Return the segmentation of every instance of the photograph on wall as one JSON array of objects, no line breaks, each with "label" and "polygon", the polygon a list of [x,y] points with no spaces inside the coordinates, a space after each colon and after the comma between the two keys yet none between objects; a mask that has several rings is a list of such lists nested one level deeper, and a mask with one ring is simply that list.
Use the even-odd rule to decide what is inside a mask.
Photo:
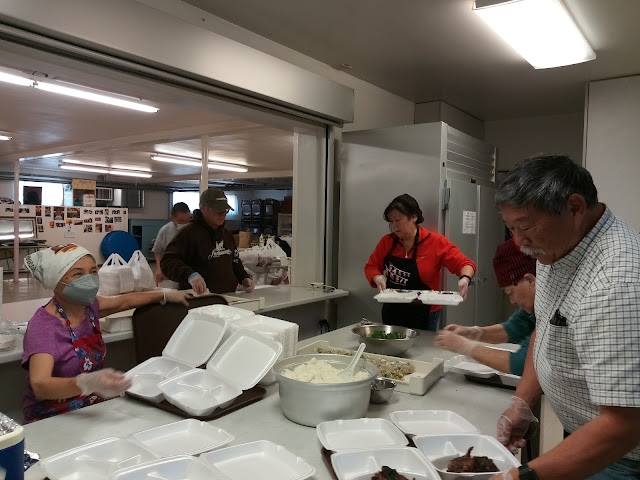
[{"label": "photograph on wall", "polygon": [[46,206],[45,208],[44,206],[44,211],[45,217],[51,217],[52,210],[50,206]]},{"label": "photograph on wall", "polygon": [[117,223],[122,223],[122,217],[114,217],[114,222]]},{"label": "photograph on wall", "polygon": [[110,213],[109,209],[104,209],[104,215],[109,215]]},{"label": "photograph on wall", "polygon": [[40,225],[43,223],[42,217],[37,217],[36,220],[37,224]]},{"label": "photograph on wall", "polygon": [[65,226],[65,225],[64,221],[56,221],[55,223],[55,227],[58,228],[64,228]]},{"label": "photograph on wall", "polygon": [[83,220],[81,219],[74,219],[73,224],[76,225],[83,225]]},{"label": "photograph on wall", "polygon": [[102,209],[97,209],[94,211],[95,215],[102,215],[104,214],[104,210]]},{"label": "photograph on wall", "polygon": [[74,220],[75,219],[69,218],[68,217],[65,221],[65,223],[69,225],[73,224]]},{"label": "photograph on wall", "polygon": [[41,217],[42,215],[42,206],[39,205],[35,207],[36,209],[36,216]]},{"label": "photograph on wall", "polygon": [[112,211],[111,209],[111,214],[114,215],[118,215],[120,214],[120,210],[118,209],[113,209]]},{"label": "photograph on wall", "polygon": [[105,224],[104,227],[104,231],[107,233],[112,231],[113,229],[113,225],[109,224]]},{"label": "photograph on wall", "polygon": [[67,218],[80,218],[80,208],[76,207],[68,207],[67,210]]},{"label": "photograph on wall", "polygon": [[91,218],[85,218],[84,221],[85,224],[88,224],[93,222],[93,219]]},{"label": "photograph on wall", "polygon": [[102,222],[101,217],[95,217],[95,220],[93,221],[97,222],[95,223]]},{"label": "photograph on wall", "polygon": [[122,213],[123,215],[127,215],[127,211],[125,208]]},{"label": "photograph on wall", "polygon": [[87,233],[91,233],[93,230],[92,225],[85,225],[84,228],[84,232]]},{"label": "photograph on wall", "polygon": [[96,224],[95,227],[95,232],[98,233],[102,233],[102,224]]},{"label": "photograph on wall", "polygon": [[107,217],[109,216],[105,217],[105,222],[106,224],[110,224],[114,223],[114,218],[112,217]]},{"label": "photograph on wall", "polygon": [[19,213],[24,213],[29,214],[30,212],[30,207],[25,207],[23,208],[19,208]]},{"label": "photograph on wall", "polygon": [[50,221],[49,224],[49,228],[55,228],[55,223],[54,221]]},{"label": "photograph on wall", "polygon": [[5,213],[13,213],[13,207],[5,207]]},{"label": "photograph on wall", "polygon": [[43,225],[38,225],[37,228],[38,233],[43,233],[44,231]]},{"label": "photograph on wall", "polygon": [[63,221],[65,217],[65,207],[53,207],[53,216],[55,221]]},{"label": "photograph on wall", "polygon": [[83,211],[84,214],[87,215],[91,215],[93,214],[93,210],[91,209],[86,209],[86,207]]}]

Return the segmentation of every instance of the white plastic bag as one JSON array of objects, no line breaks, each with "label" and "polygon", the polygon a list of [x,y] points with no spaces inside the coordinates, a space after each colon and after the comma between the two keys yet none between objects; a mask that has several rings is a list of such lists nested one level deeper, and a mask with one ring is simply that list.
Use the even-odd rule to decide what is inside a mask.
[{"label": "white plastic bag", "polygon": [[136,250],[129,261],[129,265],[132,269],[134,278],[135,291],[154,289],[156,286],[154,275],[146,259],[140,250]]},{"label": "white plastic bag", "polygon": [[131,267],[124,260],[118,253],[113,253],[102,266],[98,272],[100,281],[99,294],[104,296],[117,295],[122,293],[126,293],[134,291],[135,285],[133,271]]}]

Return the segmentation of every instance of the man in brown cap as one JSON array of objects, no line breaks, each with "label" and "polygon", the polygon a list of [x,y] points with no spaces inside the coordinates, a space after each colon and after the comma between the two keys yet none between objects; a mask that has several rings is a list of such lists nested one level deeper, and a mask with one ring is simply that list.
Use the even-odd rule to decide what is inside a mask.
[{"label": "man in brown cap", "polygon": [[[486,327],[468,327],[452,324],[440,332],[436,341],[441,348],[466,355],[481,363],[503,372],[522,376],[530,337],[535,328],[535,317],[534,313],[536,260],[520,251],[519,248],[511,238],[497,247],[493,262],[495,272],[499,285],[509,297],[511,303],[520,307],[506,322]],[[480,342],[497,344],[507,342],[520,344],[520,348],[516,353],[484,346]]]},{"label": "man in brown cap", "polygon": [[167,278],[179,283],[179,289],[193,288],[196,294],[204,294],[208,290],[213,293],[234,292],[239,284],[249,293],[254,287],[253,281],[245,270],[240,260],[232,233],[224,227],[227,213],[234,209],[227,203],[227,197],[221,189],[209,188],[200,195],[200,209],[194,210],[191,222],[179,231],[167,247],[161,261],[161,269]]}]

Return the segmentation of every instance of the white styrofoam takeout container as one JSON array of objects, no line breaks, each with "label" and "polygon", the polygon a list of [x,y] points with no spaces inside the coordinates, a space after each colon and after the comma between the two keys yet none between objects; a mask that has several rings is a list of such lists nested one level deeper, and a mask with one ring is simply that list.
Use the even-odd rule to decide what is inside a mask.
[{"label": "white styrofoam takeout container", "polygon": [[478,433],[477,428],[461,416],[452,411],[440,410],[407,410],[405,411],[395,411],[390,414],[391,421],[405,434],[412,435],[434,435],[464,433]]},{"label": "white styrofoam takeout container", "polygon": [[381,303],[410,303],[417,299],[420,292],[416,290],[404,292],[400,292],[393,289],[389,289],[381,292],[375,295],[374,299]]},{"label": "white styrofoam takeout container", "polygon": [[458,292],[452,291],[444,291],[422,290],[418,296],[418,300],[424,304],[439,305],[456,306],[463,302],[464,300]]},{"label": "white styrofoam takeout container", "polygon": [[[446,361],[445,366],[446,371],[456,373],[467,375],[479,378],[489,378],[498,376],[504,385],[513,386],[517,386],[521,378],[520,376],[501,372],[478,362],[471,358],[464,355],[458,355]],[[505,348],[496,348],[492,346],[488,348],[493,348],[497,350],[513,351]]]},{"label": "white styrofoam takeout container", "polygon": [[50,480],[69,480],[79,478],[89,478],[93,480],[107,480],[118,470],[139,465],[157,459],[156,455],[132,440],[113,437],[109,437],[102,440],[60,453],[41,461],[42,468]]},{"label": "white styrofoam takeout container", "polygon": [[163,457],[182,455],[195,455],[221,447],[233,441],[234,436],[227,432],[208,423],[192,419],[187,419],[136,433],[130,436],[135,440],[157,455]]},{"label": "white styrofoam takeout container", "polygon": [[325,449],[332,451],[355,450],[361,450],[396,447],[405,447],[408,443],[407,437],[389,421],[381,418],[361,418],[359,419],[327,421],[317,425],[316,430],[319,439]]},{"label": "white styrofoam takeout container", "polygon": [[521,466],[520,464],[510,451],[491,436],[478,434],[454,434],[452,435],[423,435],[414,437],[413,440],[416,446],[434,466],[443,480],[488,480],[498,472],[476,473],[454,473],[446,471],[448,463],[451,459],[465,455],[470,447],[474,447],[471,453],[472,456],[485,456],[492,459],[500,472]]},{"label": "white styrofoam takeout container", "polygon": [[371,477],[385,466],[392,468],[409,479],[422,480],[440,480],[438,473],[431,463],[416,449],[405,447],[401,448],[389,448],[370,450],[348,451],[334,453],[331,457],[332,466],[339,480],[359,480]]},{"label": "white styrofoam takeout container", "polygon": [[206,369],[193,369],[161,382],[159,386],[166,400],[193,416],[208,416],[218,407],[224,408],[245,390],[252,388],[272,367],[282,352],[282,345],[256,332],[241,328],[231,336],[216,352],[207,363]]},{"label": "white styrofoam takeout container", "polygon": [[200,458],[220,471],[230,480],[244,480],[258,478],[262,480],[303,480],[314,475],[315,468],[283,447],[269,441],[263,440],[234,446],[203,454]]},{"label": "white styrofoam takeout container", "polygon": [[227,478],[201,460],[191,456],[178,456],[151,462],[134,467],[125,469],[118,472],[112,476],[112,480],[148,480],[152,479],[161,480],[228,480]]},{"label": "white styrofoam takeout container", "polygon": [[161,382],[205,363],[211,356],[220,342],[227,328],[227,322],[225,318],[196,309],[191,309],[173,334],[163,350],[162,356],[150,358],[127,372],[126,376],[132,380],[132,387],[127,391],[132,395],[140,397],[157,403],[163,400],[163,395],[159,387]]},{"label": "white styrofoam takeout container", "polygon": [[[230,326],[239,320],[246,318],[255,316],[253,311],[228,305],[214,304],[216,305],[209,305],[192,309],[189,311],[194,311],[203,314],[225,319],[227,322],[227,329],[221,339],[221,344],[227,341],[233,332]],[[239,300],[237,297],[225,297],[229,302],[229,299]]]}]

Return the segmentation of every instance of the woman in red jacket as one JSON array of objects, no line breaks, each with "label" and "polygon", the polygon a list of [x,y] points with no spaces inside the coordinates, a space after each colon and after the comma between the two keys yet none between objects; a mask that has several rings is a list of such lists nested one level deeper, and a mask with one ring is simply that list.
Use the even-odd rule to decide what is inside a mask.
[{"label": "woman in red jacket", "polygon": [[[411,290],[441,290],[442,267],[446,267],[452,274],[459,276],[458,287],[459,293],[465,299],[468,287],[475,273],[475,264],[461,252],[456,246],[443,236],[418,225],[424,221],[421,209],[416,200],[406,193],[395,198],[385,209],[384,218],[389,224],[391,233],[381,239],[365,267],[365,274],[372,287],[382,291],[388,288]],[[442,306],[418,304],[395,304],[385,303],[382,310],[382,320],[386,324],[437,331]]]}]

